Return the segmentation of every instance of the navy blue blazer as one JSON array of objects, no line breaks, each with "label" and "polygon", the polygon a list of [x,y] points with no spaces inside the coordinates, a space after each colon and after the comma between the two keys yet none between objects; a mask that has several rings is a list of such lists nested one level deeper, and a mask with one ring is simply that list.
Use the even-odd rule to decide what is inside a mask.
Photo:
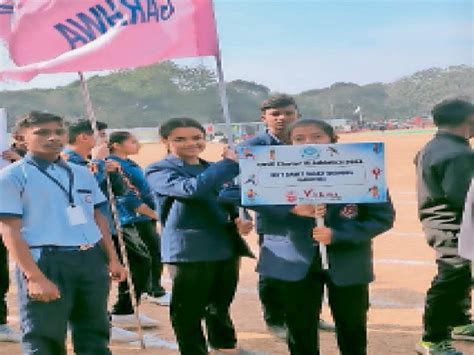
[{"label": "navy blue blazer", "polygon": [[246,243],[237,232],[234,220],[238,215],[235,205],[226,205],[217,201],[219,191],[225,183],[230,181],[239,174],[239,167],[237,163],[231,160],[225,159],[215,163],[209,163],[203,160],[199,161],[203,167],[202,172],[196,173],[196,166],[189,165],[173,155],[168,155],[165,159],[152,164],[146,168],[145,174],[156,201],[158,214],[162,225],[161,238],[161,251],[162,261],[166,263],[183,262],[211,261],[224,260],[238,255],[254,257]]},{"label": "navy blue blazer", "polygon": [[[392,203],[388,202],[378,204],[335,204],[327,205],[327,212],[325,218],[325,225],[333,230],[332,243],[327,247],[329,266],[328,275],[337,286],[345,286],[369,283],[374,280],[372,246],[371,239],[390,229],[393,225],[395,213]],[[289,211],[295,206],[246,206],[256,211],[264,222],[263,242],[256,271],[265,276],[286,281],[298,281],[304,278],[313,264],[321,268],[318,243],[312,240],[312,230],[315,225],[314,218],[301,217],[293,214]],[[229,203],[240,204],[240,188],[232,187],[223,190],[220,195],[220,199]]]}]

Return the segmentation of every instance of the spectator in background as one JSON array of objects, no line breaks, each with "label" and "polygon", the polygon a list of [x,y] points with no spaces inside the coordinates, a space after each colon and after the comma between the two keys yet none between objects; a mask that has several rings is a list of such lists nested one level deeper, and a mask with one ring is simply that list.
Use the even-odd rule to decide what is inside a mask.
[{"label": "spectator in background", "polygon": [[437,272],[427,293],[423,318],[424,332],[422,339],[415,347],[419,354],[455,355],[462,354],[451,345],[451,339],[468,340],[474,341],[474,326],[471,320],[471,262],[461,257],[458,251],[458,240],[465,201],[469,185],[474,175],[474,156],[469,140],[474,134],[474,105],[467,101],[458,99],[444,101],[435,106],[432,111],[433,119],[438,131],[432,140],[419,151],[415,159],[417,177],[418,211],[425,235],[430,246],[434,248],[437,254]]}]

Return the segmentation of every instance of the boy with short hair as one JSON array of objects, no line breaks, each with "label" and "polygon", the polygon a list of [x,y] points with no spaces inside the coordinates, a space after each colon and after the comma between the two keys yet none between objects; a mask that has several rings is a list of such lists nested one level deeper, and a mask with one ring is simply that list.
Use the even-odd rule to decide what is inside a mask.
[{"label": "boy with short hair", "polygon": [[71,328],[75,353],[109,354],[109,323],[107,309],[110,276],[116,280],[124,280],[125,272],[116,255],[105,218],[98,209],[106,200],[92,174],[85,168],[67,163],[59,157],[66,141],[66,132],[62,118],[53,114],[34,111],[19,120],[28,148],[28,153],[25,158],[0,171],[0,188],[2,195],[0,202],[0,219],[4,242],[12,258],[18,266],[18,294],[24,354],[66,354],[66,334],[68,323]]},{"label": "boy with short hair", "polygon": [[456,355],[461,354],[451,344],[451,338],[457,339],[474,340],[474,327],[471,321],[470,309],[471,305],[471,263],[458,255],[458,239],[466,195],[471,181],[474,175],[474,154],[470,146],[469,139],[474,136],[474,104],[460,99],[444,100],[432,109],[433,119],[438,131],[432,140],[425,145],[418,153],[415,160],[417,172],[418,207],[419,215],[428,243],[437,251],[437,273],[427,293],[423,320],[424,324],[423,340],[417,344],[417,351],[421,354]]}]

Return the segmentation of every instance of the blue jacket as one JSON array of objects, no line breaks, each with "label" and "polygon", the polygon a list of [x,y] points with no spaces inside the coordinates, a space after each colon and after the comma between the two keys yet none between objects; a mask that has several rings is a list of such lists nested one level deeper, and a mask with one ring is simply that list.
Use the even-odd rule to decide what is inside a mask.
[{"label": "blue jacket", "polygon": [[161,237],[161,249],[162,261],[166,263],[208,261],[225,260],[237,255],[252,256],[247,245],[237,232],[233,219],[237,217],[236,207],[222,204],[217,201],[219,191],[226,182],[230,181],[240,173],[238,164],[230,160],[225,159],[215,163],[209,163],[203,160],[199,166],[186,164],[181,159],[169,154],[165,159],[150,165],[145,172],[148,183],[154,194],[158,212],[162,226]]},{"label": "blue jacket", "polygon": [[152,192],[145,177],[143,169],[133,161],[129,159],[123,159],[114,155],[110,155],[107,159],[113,160],[119,163],[122,169],[121,172],[124,182],[133,193],[132,197],[128,196],[125,198],[119,198],[118,201],[120,213],[121,224],[124,225],[145,221],[151,221],[149,217],[141,215],[130,209],[130,198],[135,198],[134,203],[134,209],[144,203],[152,209],[156,209]]},{"label": "blue jacket", "polygon": [[[391,201],[379,204],[335,204],[327,205],[327,212],[325,218],[325,225],[333,230],[333,238],[331,244],[327,247],[329,264],[328,275],[337,286],[345,286],[369,283],[374,280],[372,248],[371,239],[390,229],[393,225],[395,213]],[[298,281],[305,277],[313,263],[321,268],[318,243],[312,240],[312,230],[315,225],[314,218],[301,217],[293,214],[289,211],[295,206],[279,205],[281,206],[257,206],[247,207],[256,211],[264,222],[265,232],[256,271],[265,276],[287,281]],[[230,187],[223,190],[220,194],[220,201],[229,203],[240,204],[240,188]]]},{"label": "blue jacket", "polygon": [[119,157],[114,155],[110,155],[108,159],[116,161],[121,165],[123,174],[128,180],[131,184],[132,188],[137,190],[141,202],[147,204],[150,208],[155,209],[155,204],[152,192],[145,177],[143,169],[136,163],[132,160],[128,159],[123,159]]}]

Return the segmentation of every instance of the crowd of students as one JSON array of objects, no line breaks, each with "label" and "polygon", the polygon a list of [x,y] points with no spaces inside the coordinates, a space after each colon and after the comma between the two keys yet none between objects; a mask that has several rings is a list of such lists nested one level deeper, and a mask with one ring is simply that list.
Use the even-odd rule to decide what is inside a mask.
[{"label": "crowd of students", "polygon": [[[68,123],[54,114],[34,111],[18,120],[15,131],[15,146],[2,155],[14,163],[0,171],[0,220],[4,246],[0,250],[2,292],[6,294],[8,279],[7,249],[16,265],[23,352],[27,354],[65,354],[66,331],[70,328],[76,354],[110,354],[109,340],[135,341],[137,334],[121,329],[134,324],[132,297],[139,303],[145,295],[153,302],[170,305],[170,317],[181,355],[217,353],[250,353],[240,348],[229,310],[237,289],[241,257],[255,258],[244,237],[255,227],[249,213],[239,214],[240,188],[233,180],[239,175],[238,155],[232,148],[224,148],[220,162],[208,162],[200,157],[206,146],[206,129],[193,118],[173,118],[160,125],[159,133],[168,155],[144,169],[129,158],[139,152],[139,142],[130,132],[120,131],[105,136],[106,125],[99,121],[97,136],[87,120]],[[390,229],[394,224],[395,212],[389,196],[386,202],[375,204],[345,204],[248,207],[255,212],[255,225],[260,248],[256,270],[259,274],[258,288],[264,316],[269,332],[286,339],[291,355],[320,354],[318,330],[322,327],[319,317],[326,288],[341,355],[367,354],[367,315],[369,308],[369,284],[374,280],[372,239]],[[415,157],[420,217],[429,242],[438,252],[438,272],[427,295],[423,339],[415,347],[420,354],[460,354],[451,344],[451,339],[474,340],[474,328],[470,316],[471,262],[459,256],[457,242],[467,192],[474,174],[474,160],[468,139],[474,136],[474,106],[469,102],[457,99],[442,102],[433,109],[433,118],[440,131]],[[322,120],[301,118],[296,102],[288,95],[275,95],[261,104],[261,117],[267,131],[239,144],[243,146],[336,143],[338,138],[333,128]],[[125,277],[118,240],[119,231],[124,237],[135,295],[131,295]],[[6,302],[0,308],[0,331],[6,340],[18,341],[19,337],[6,323]],[[109,276],[119,282],[117,300],[108,313]],[[172,280],[172,291],[168,294],[160,283],[164,263]],[[119,226],[115,225],[108,200],[110,191],[114,194],[119,214]],[[319,243],[327,245],[329,268],[324,270],[318,248]],[[141,314],[142,327],[155,327],[158,322]],[[324,218],[325,226],[315,226],[315,216]],[[157,233],[156,222],[161,224],[161,236]]]}]

